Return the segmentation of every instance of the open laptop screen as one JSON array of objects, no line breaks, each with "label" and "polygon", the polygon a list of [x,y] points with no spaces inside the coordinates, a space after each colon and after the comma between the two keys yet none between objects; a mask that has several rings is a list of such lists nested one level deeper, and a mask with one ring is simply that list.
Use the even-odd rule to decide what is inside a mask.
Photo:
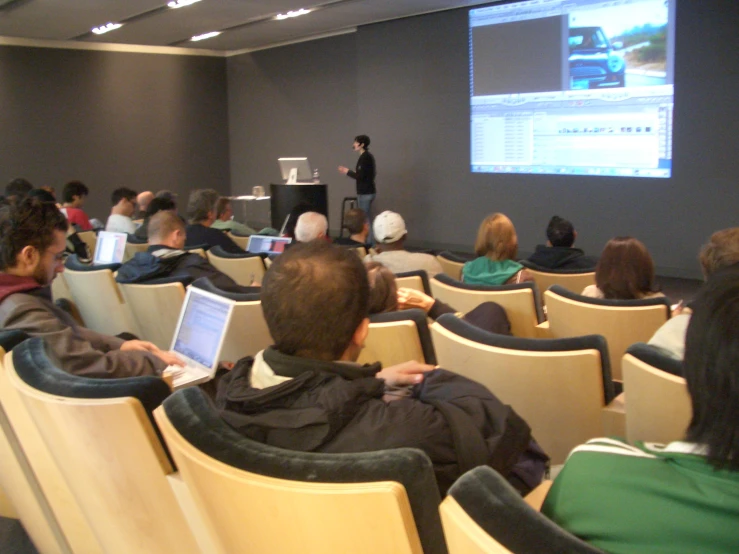
[{"label": "open laptop screen", "polygon": [[122,233],[101,231],[97,236],[95,252],[93,260],[93,264],[97,265],[106,264],[121,263],[123,260],[127,238],[126,233]]},{"label": "open laptop screen", "polygon": [[291,243],[292,239],[289,237],[280,237],[256,235],[251,235],[247,247],[247,251],[251,253],[280,253],[284,251],[286,245]]},{"label": "open laptop screen", "polygon": [[218,362],[217,357],[229,318],[232,302],[227,299],[220,299],[201,293],[198,289],[190,288],[177,332],[172,350],[208,368],[213,368]]}]

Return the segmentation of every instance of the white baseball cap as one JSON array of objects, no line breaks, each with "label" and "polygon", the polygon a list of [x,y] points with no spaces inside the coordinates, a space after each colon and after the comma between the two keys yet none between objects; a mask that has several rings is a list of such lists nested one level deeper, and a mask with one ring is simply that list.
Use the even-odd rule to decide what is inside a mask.
[{"label": "white baseball cap", "polygon": [[404,237],[407,233],[406,225],[402,217],[397,213],[390,211],[384,211],[375,218],[373,224],[373,232],[375,240],[380,243],[393,243]]}]

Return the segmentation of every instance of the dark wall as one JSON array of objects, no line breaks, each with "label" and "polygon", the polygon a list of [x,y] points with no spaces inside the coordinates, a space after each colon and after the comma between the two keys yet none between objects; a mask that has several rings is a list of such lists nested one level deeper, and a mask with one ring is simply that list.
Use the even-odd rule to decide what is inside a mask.
[{"label": "dark wall", "polygon": [[645,241],[663,275],[698,277],[697,251],[713,230],[739,225],[739,162],[737,134],[739,127],[739,32],[739,3],[729,0],[709,2],[678,2],[677,22],[673,166],[672,179],[605,178],[564,176],[471,174],[469,170],[469,91],[467,10],[462,9],[362,27],[354,34],[244,55],[229,60],[229,77],[232,189],[237,195],[277,177],[276,157],[307,154],[331,186],[332,228],[338,227],[338,201],[352,191],[351,182],[333,172],[336,165],[352,165],[355,159],[347,147],[356,133],[370,134],[378,166],[378,196],[375,209],[395,209],[406,217],[411,242],[470,250],[479,222],[490,212],[502,211],[511,217],[517,228],[522,255],[545,240],[544,231],[548,219],[555,213],[573,220],[579,232],[578,246],[597,253],[611,236],[632,235]]},{"label": "dark wall", "polygon": [[110,191],[125,185],[138,191],[168,189],[180,192],[183,209],[189,190],[196,188],[214,188],[225,193],[229,192],[228,129],[226,62],[223,58],[10,47],[2,46],[0,52],[0,178],[3,185],[15,177],[23,176],[37,186],[50,185],[56,187],[58,197],[65,182],[76,178],[87,184],[91,191],[85,208],[89,215],[105,220],[110,210]]}]

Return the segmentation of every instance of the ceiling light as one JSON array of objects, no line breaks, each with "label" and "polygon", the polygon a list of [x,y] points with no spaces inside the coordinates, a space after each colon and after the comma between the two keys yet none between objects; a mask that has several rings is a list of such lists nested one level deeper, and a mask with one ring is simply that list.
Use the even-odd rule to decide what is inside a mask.
[{"label": "ceiling light", "polygon": [[200,1],[202,0],[174,0],[176,1],[171,1],[166,5],[169,7],[174,9],[190,5]]},{"label": "ceiling light", "polygon": [[123,26],[119,23],[112,23],[110,22],[105,25],[98,27],[92,29],[92,32],[99,35],[115,30]]},{"label": "ceiling light", "polygon": [[277,20],[282,20],[290,18],[299,17],[297,16],[305,15],[311,12],[311,10],[302,8],[298,10],[289,11],[285,14],[279,14],[274,18]]},{"label": "ceiling light", "polygon": [[194,41],[199,41],[211,38],[217,36],[221,34],[221,32],[210,32],[208,33],[203,34],[195,36],[194,36],[189,40]]}]

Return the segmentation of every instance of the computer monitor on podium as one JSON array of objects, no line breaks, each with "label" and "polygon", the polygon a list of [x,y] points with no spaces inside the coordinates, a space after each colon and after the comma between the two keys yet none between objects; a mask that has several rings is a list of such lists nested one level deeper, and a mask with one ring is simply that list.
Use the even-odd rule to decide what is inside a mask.
[{"label": "computer monitor on podium", "polygon": [[307,158],[305,156],[301,158],[279,158],[278,162],[280,166],[283,181],[287,184],[306,183],[312,183],[313,176],[311,168]]}]

